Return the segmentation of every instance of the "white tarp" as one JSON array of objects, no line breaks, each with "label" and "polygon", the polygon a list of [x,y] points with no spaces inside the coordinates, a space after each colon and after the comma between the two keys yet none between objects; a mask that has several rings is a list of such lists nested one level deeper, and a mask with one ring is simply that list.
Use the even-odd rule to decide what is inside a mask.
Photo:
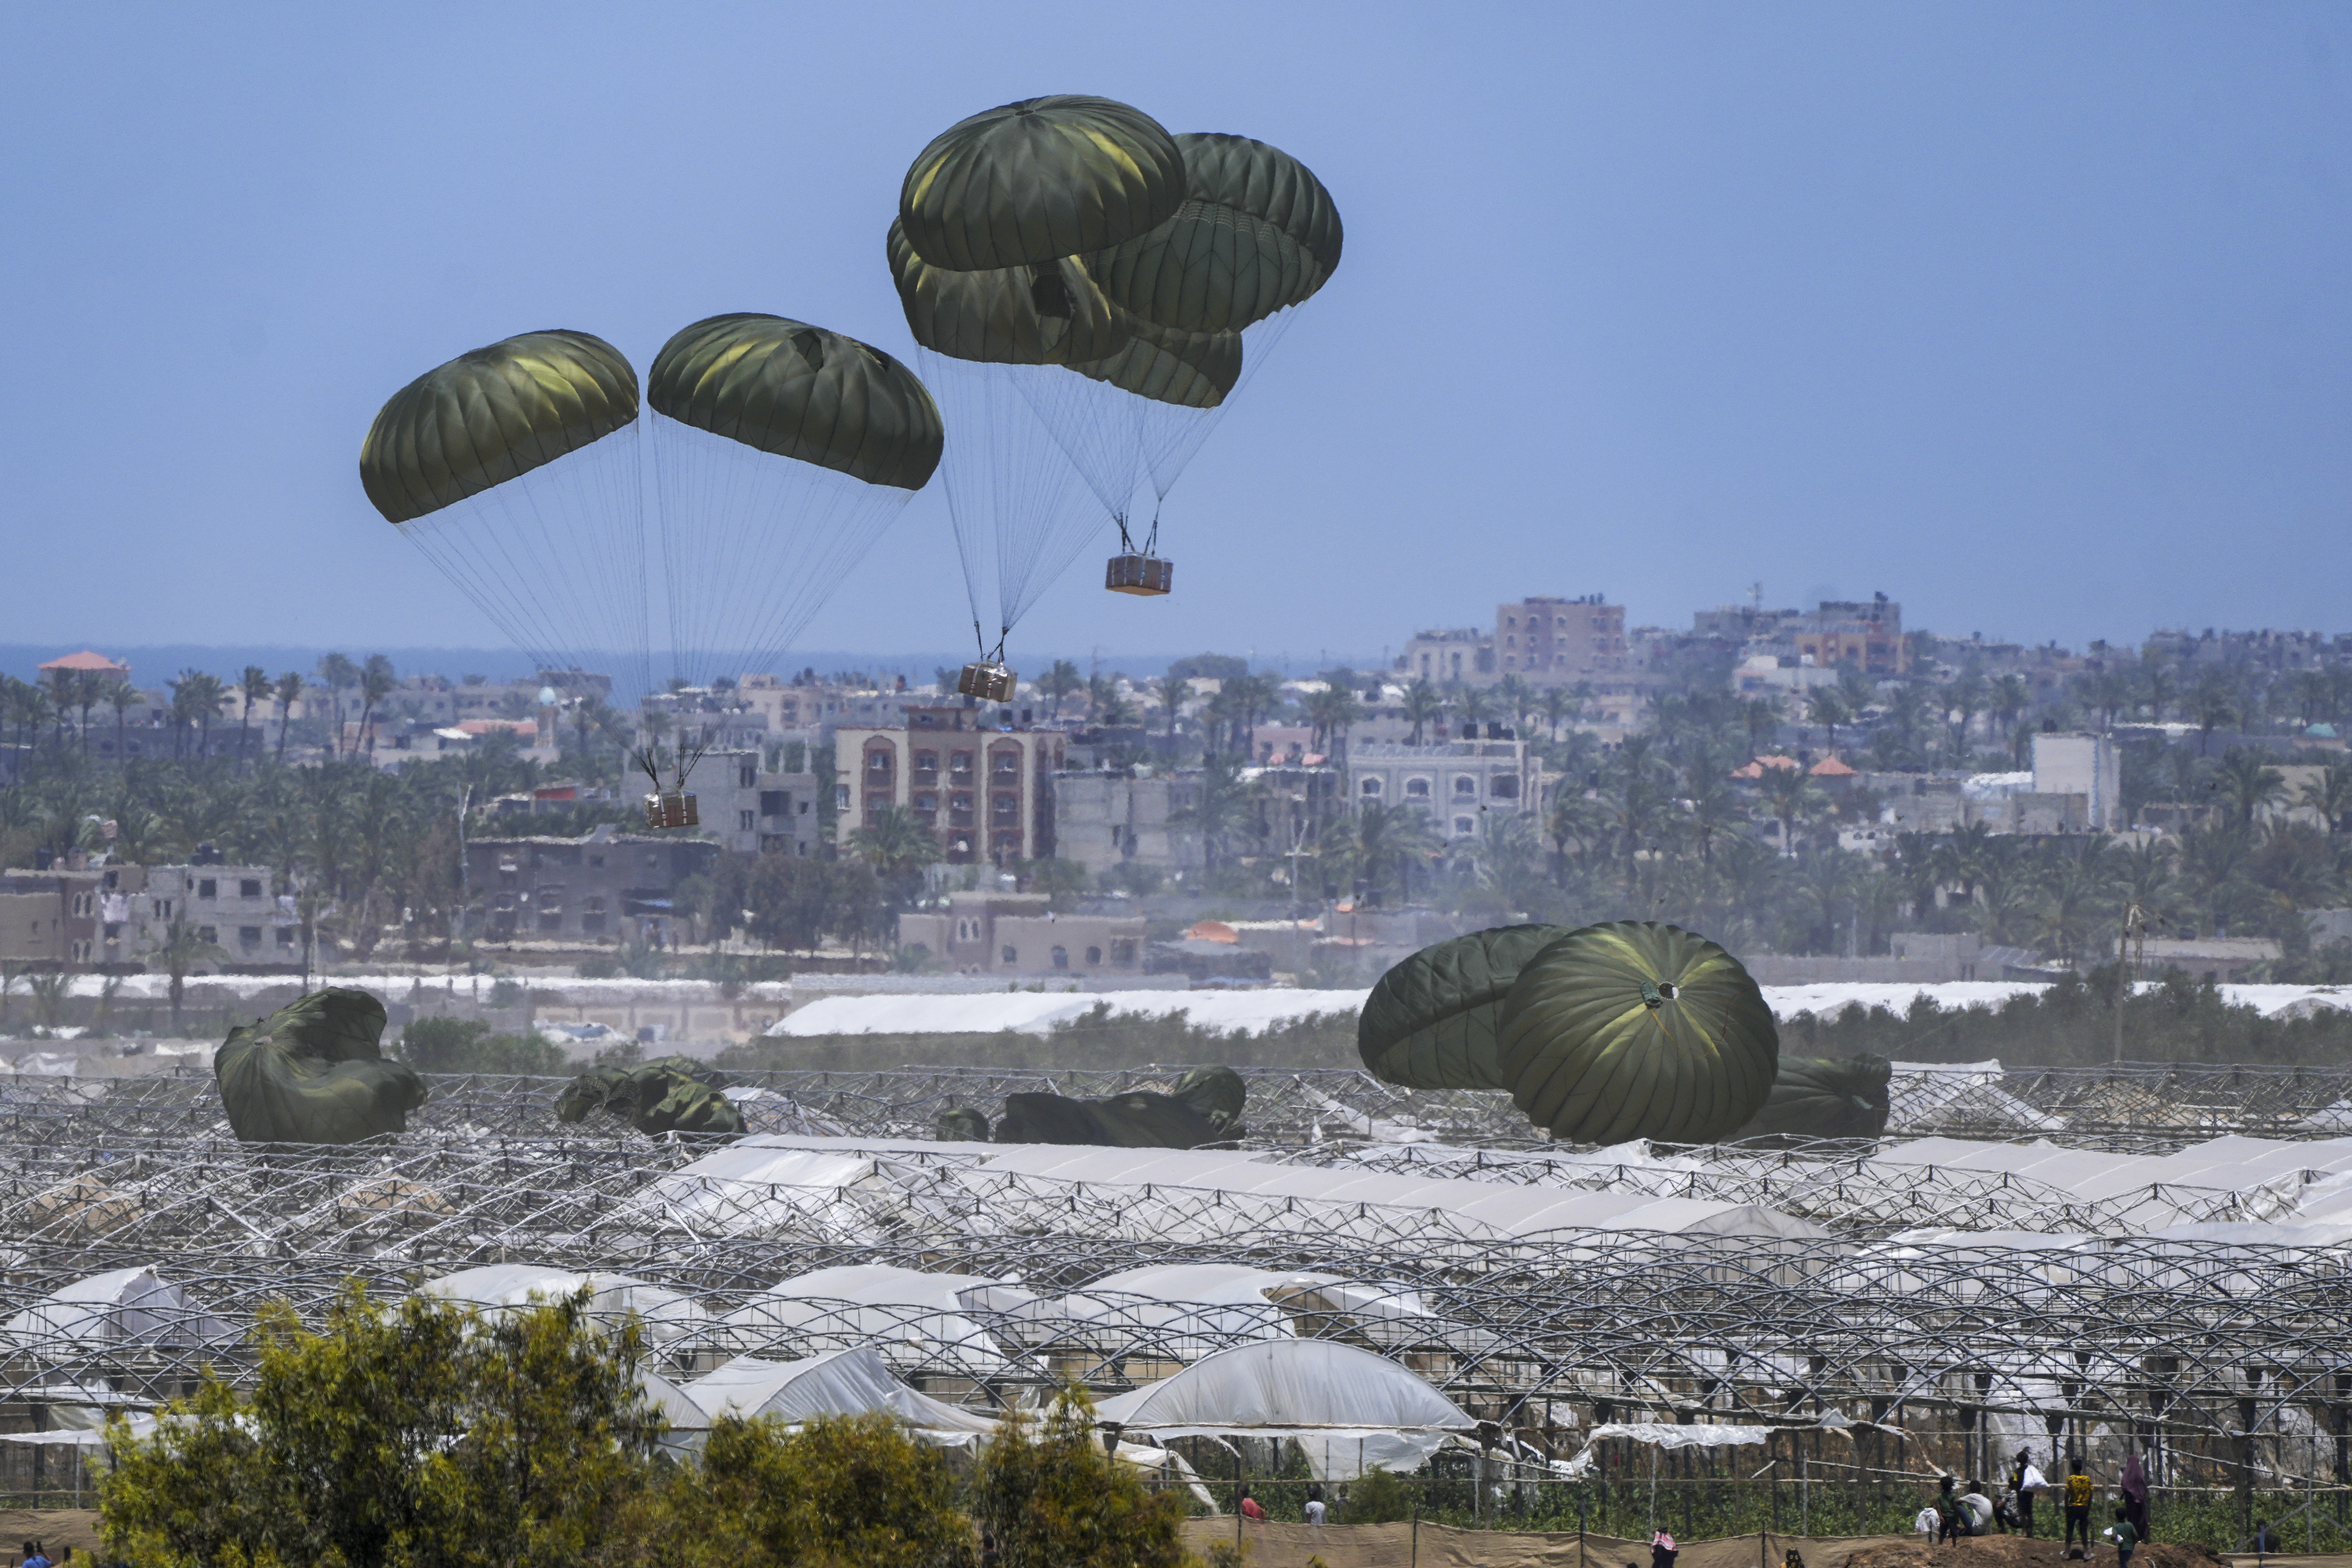
[{"label": "white tarp", "polygon": [[701,1305],[681,1291],[621,1274],[600,1272],[578,1273],[531,1265],[508,1263],[482,1266],[441,1277],[421,1287],[421,1292],[452,1302],[499,1310],[561,1300],[586,1287],[592,1292],[589,1312],[598,1319],[615,1321],[634,1311],[643,1321],[649,1338],[666,1343],[685,1340],[705,1342],[710,1337],[711,1321]]},{"label": "white tarp", "polygon": [[1475,1430],[1475,1421],[1431,1385],[1394,1362],[1351,1345],[1331,1341],[1282,1340],[1242,1346],[1212,1354],[1168,1378],[1099,1403],[1097,1416],[1105,1425],[1161,1439],[1188,1436],[1242,1436],[1297,1440],[1318,1480],[1349,1479],[1367,1468],[1415,1469],[1452,1435]]},{"label": "white tarp", "polygon": [[1356,1016],[1370,992],[1265,988],[1189,992],[927,994],[829,997],[808,1004],[769,1027],[770,1037],[800,1037],[867,1034],[991,1033],[1002,1031],[1042,1035],[1103,1005],[1112,1018],[1162,1018],[1181,1013],[1193,1026],[1224,1032],[1263,1032],[1318,1015]]},{"label": "white tarp", "polygon": [[73,1346],[82,1348],[131,1344],[202,1345],[236,1339],[236,1330],[189,1300],[182,1287],[161,1280],[149,1268],[130,1268],[89,1277],[63,1287],[0,1324],[0,1340],[36,1355]]},{"label": "white tarp", "polygon": [[684,1393],[710,1415],[775,1416],[788,1425],[804,1424],[820,1416],[892,1415],[931,1441],[960,1445],[994,1431],[993,1420],[929,1397],[896,1379],[874,1347],[863,1347],[793,1361],[740,1357],[685,1385]]},{"label": "white tarp", "polygon": [[1601,1442],[1612,1438],[1628,1439],[1667,1450],[1760,1444],[1769,1441],[1775,1426],[1724,1424],[1611,1423],[1591,1428],[1580,1451],[1562,1466],[1555,1467],[1555,1473],[1569,1479],[1580,1478],[1591,1471]]},{"label": "white tarp", "polygon": [[884,1264],[835,1266],[781,1280],[723,1319],[728,1341],[743,1352],[758,1354],[781,1342],[796,1352],[819,1352],[873,1343],[891,1361],[917,1364],[945,1364],[968,1376],[983,1376],[1002,1370],[1006,1360],[992,1336],[971,1314],[974,1310],[1018,1310],[1035,1300],[1034,1295],[1007,1281],[972,1275],[935,1273]]}]

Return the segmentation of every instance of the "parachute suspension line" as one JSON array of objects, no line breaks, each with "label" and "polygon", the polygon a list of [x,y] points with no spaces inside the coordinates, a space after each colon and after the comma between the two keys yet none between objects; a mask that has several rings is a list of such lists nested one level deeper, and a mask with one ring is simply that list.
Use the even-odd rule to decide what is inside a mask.
[{"label": "parachute suspension line", "polygon": [[1198,409],[1135,398],[1141,432],[1141,463],[1158,498],[1163,500],[1226,413],[1245,394],[1256,374],[1288,332],[1299,311],[1294,305],[1243,329],[1242,370],[1234,386],[1213,408]]},{"label": "parachute suspension line", "polygon": [[1062,375],[1049,367],[981,364],[950,358],[918,346],[918,370],[940,406],[948,435],[940,467],[973,620],[984,622],[983,602],[993,593],[999,623],[1007,635],[1037,597],[1076,559],[1100,528],[1101,517],[1083,493],[1077,473],[1023,393],[1009,383],[1017,376]]}]

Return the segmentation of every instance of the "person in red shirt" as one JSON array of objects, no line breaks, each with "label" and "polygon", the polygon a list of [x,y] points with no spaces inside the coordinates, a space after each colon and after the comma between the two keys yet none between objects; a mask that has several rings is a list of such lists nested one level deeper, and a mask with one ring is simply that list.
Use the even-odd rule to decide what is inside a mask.
[{"label": "person in red shirt", "polygon": [[1242,1489],[1239,1509],[1240,1513],[1246,1519],[1262,1521],[1266,1517],[1264,1510],[1245,1485]]}]

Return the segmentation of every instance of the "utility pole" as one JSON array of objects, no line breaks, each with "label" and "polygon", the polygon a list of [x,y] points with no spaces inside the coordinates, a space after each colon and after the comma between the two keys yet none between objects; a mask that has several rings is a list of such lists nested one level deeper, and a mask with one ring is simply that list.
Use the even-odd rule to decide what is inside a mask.
[{"label": "utility pole", "polygon": [[[2123,1059],[2124,1032],[2123,1028],[2124,1008],[2139,969],[2138,958],[2144,955],[2146,916],[2141,905],[2135,901],[2128,905],[2118,931],[2116,961],[2118,973],[2116,998],[2112,1060],[2119,1064]],[[2137,949],[2133,962],[2126,963],[2126,942],[2137,941]]]}]

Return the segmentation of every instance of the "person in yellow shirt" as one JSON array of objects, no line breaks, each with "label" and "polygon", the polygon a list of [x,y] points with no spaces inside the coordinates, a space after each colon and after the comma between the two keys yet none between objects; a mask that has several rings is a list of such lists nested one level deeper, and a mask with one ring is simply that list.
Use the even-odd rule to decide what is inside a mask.
[{"label": "person in yellow shirt", "polygon": [[2092,1543],[2089,1530],[2090,1510],[2095,1490],[2093,1479],[2085,1471],[2083,1459],[2078,1456],[2070,1460],[2070,1469],[2064,1483],[2063,1497],[2064,1534],[2063,1548],[2071,1556],[2076,1531],[2080,1530],[2084,1555],[2086,1559]]}]

